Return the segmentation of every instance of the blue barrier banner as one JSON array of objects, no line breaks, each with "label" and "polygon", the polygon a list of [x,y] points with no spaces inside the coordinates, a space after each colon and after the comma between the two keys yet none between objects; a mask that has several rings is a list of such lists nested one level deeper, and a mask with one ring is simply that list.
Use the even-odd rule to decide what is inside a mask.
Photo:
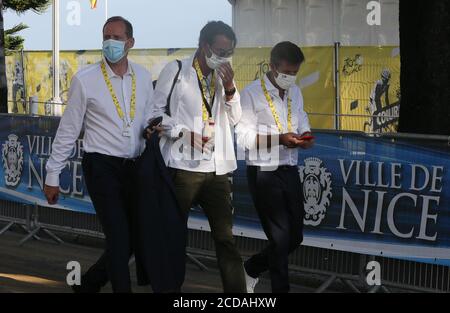
[{"label": "blue barrier banner", "polygon": [[83,181],[81,164],[83,148],[81,139],[77,141],[66,167],[61,175],[61,193],[58,204],[54,206],[49,206],[42,191],[45,181],[45,165],[51,153],[51,146],[59,124],[59,118],[19,116],[11,116],[1,115],[0,120],[0,139],[2,158],[2,163],[0,179],[0,199],[8,200],[30,204],[34,204],[87,213],[95,213]]},{"label": "blue barrier banner", "polygon": [[[412,260],[420,262],[450,265],[450,148],[447,143],[434,143],[423,140],[391,140],[384,138],[370,137],[360,133],[316,132],[316,146],[310,150],[300,150],[298,168],[303,187],[305,216],[304,245],[359,253]],[[250,197],[247,191],[244,162],[240,162],[239,169],[234,176],[234,204],[240,215],[252,220],[253,208]],[[254,234],[262,238],[257,230]]]},{"label": "blue barrier banner", "polygon": [[[445,265],[450,265],[450,147],[424,140],[393,140],[368,136],[358,133],[316,132],[316,146],[310,150],[301,150],[298,167],[300,177],[303,184],[305,219],[305,245],[365,254],[384,256]],[[45,175],[45,164],[51,152],[51,146],[60,119],[54,118],[0,115],[0,141],[2,149],[2,163],[0,177],[0,199],[48,206],[42,191]],[[69,161],[61,176],[61,187],[62,195],[56,208],[87,213],[95,213],[84,185],[81,166],[83,148],[82,140],[78,140]],[[234,234],[265,239],[248,191],[245,173],[245,161],[240,160],[238,169],[233,175],[233,203],[235,210]],[[209,230],[208,223],[201,215],[193,213],[189,224],[191,228]]]}]

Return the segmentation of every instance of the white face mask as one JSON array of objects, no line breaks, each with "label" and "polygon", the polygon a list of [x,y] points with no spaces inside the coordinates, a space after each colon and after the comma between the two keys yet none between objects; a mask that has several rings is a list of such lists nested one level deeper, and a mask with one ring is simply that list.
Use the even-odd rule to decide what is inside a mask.
[{"label": "white face mask", "polygon": [[207,64],[210,69],[214,70],[220,67],[223,64],[232,62],[231,61],[231,57],[228,58],[220,57],[215,54],[210,50],[212,55],[209,57],[206,55],[205,54],[206,62]]},{"label": "white face mask", "polygon": [[287,90],[291,87],[296,83],[296,75],[290,75],[282,73],[277,72],[278,74],[278,76],[274,76],[275,81],[279,87],[285,90]]}]

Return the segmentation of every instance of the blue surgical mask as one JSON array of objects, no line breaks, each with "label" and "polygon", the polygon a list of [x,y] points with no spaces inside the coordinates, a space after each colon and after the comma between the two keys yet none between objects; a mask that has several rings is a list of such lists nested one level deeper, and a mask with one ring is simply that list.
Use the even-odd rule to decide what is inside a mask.
[{"label": "blue surgical mask", "polygon": [[106,59],[110,62],[112,63],[116,63],[122,59],[125,55],[126,51],[125,50],[125,41],[121,41],[110,39],[109,40],[105,40],[103,43],[103,54]]}]

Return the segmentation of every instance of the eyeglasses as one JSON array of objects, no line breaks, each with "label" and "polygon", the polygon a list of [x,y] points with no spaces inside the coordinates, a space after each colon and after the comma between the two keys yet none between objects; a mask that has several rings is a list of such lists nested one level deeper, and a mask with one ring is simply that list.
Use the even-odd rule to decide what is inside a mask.
[{"label": "eyeglasses", "polygon": [[226,58],[231,57],[234,53],[234,48],[228,50],[222,49],[215,50],[212,46],[209,46],[210,50],[215,54],[220,57]]}]

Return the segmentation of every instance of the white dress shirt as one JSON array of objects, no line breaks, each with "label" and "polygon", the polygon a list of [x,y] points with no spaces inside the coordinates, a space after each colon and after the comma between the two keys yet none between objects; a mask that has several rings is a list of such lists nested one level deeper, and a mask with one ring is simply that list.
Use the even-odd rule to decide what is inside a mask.
[{"label": "white dress shirt", "polygon": [[[273,147],[269,153],[263,157],[256,151],[257,139],[257,135],[275,135],[280,133],[267,100],[264,94],[261,84],[261,80],[258,79],[246,87],[241,93],[242,117],[236,128],[237,142],[240,148],[245,149],[246,161],[248,165],[265,167],[282,166],[287,165],[292,166],[296,166],[298,161],[298,148],[291,149],[280,145]],[[296,84],[288,90],[283,99],[279,96],[279,91],[271,82],[265,74],[263,79],[269,94],[278,113],[280,121],[283,129],[283,133],[288,133],[288,95],[291,99],[292,103],[292,132],[302,134],[306,132],[310,132],[310,125],[307,114],[304,110],[303,99],[301,91]]]},{"label": "white dress shirt", "polygon": [[187,144],[181,146],[180,132],[184,129],[202,135],[202,96],[196,72],[192,66],[195,54],[189,58],[182,60],[182,68],[172,95],[170,105],[171,117],[164,113],[169,92],[175,76],[179,69],[176,61],[172,62],[165,66],[160,75],[155,90],[152,108],[152,117],[164,116],[162,125],[168,128],[160,143],[162,154],[167,166],[178,169],[196,172],[216,172],[219,176],[235,170],[237,166],[233,142],[232,127],[238,123],[242,113],[240,102],[240,97],[237,91],[230,101],[226,102],[225,91],[221,79],[215,76],[216,94],[211,112],[215,122],[214,144],[215,149],[211,159],[193,158],[189,152],[192,148]]},{"label": "white dress shirt", "polygon": [[132,90],[132,72],[134,72],[136,81],[136,100],[135,117],[131,125],[131,137],[123,137],[124,122],[119,116],[101,70],[101,61],[80,71],[74,75],[69,92],[67,107],[60,121],[57,133],[52,146],[52,153],[46,165],[47,174],[45,183],[50,186],[59,186],[59,175],[64,168],[84,125],[83,150],[90,153],[96,152],[106,155],[127,158],[135,158],[142,152],[145,146],[145,141],[142,134],[151,113],[150,102],[153,95],[152,76],[145,68],[129,61],[128,69],[123,78],[115,74],[106,61],[106,69],[116,95],[126,119],[130,122],[130,109]]}]

